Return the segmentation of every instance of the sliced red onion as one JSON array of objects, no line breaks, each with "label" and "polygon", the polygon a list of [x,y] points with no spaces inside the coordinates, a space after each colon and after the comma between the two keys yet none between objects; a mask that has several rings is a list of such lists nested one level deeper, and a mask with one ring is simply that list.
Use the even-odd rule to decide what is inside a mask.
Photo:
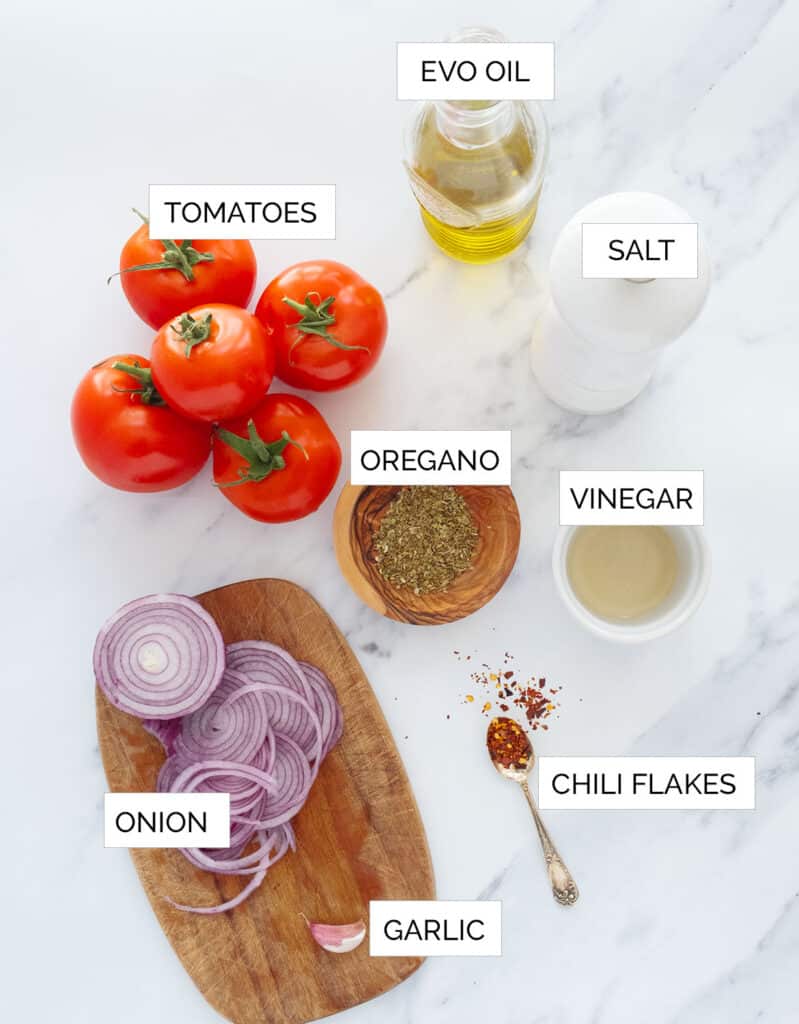
[{"label": "sliced red onion", "polygon": [[160,793],[171,792],[173,783],[189,765],[173,754],[165,760],[160,769],[157,777],[156,786],[156,791]]},{"label": "sliced red onion", "polygon": [[158,792],[221,792],[230,794],[231,821],[230,846],[223,849],[183,849],[184,856],[199,869],[249,878],[239,895],[215,907],[190,907],[168,900],[177,909],[212,915],[235,908],[260,885],[268,869],[297,844],[290,821],[302,809],[323,759],[341,735],[344,718],[328,677],[313,665],[298,662],[284,649],[263,641],[246,641],[224,647],[217,625],[198,603],[184,596],[167,594],[141,599],[121,608],[103,628],[96,643],[94,661],[97,681],[113,705],[143,718],[143,727],[160,741],[167,755],[157,778]]},{"label": "sliced red onion", "polygon": [[[192,780],[192,789],[202,792],[215,792],[228,793],[231,798],[231,810],[235,809],[240,813],[244,813],[260,803],[263,792],[263,782],[261,778],[240,773],[232,774],[216,770],[207,770],[201,781]],[[192,778],[193,773],[207,769],[209,765],[217,762],[194,762],[175,754],[165,761],[158,775],[157,784],[157,792],[174,792],[185,791],[176,787],[177,778]],[[273,748],[265,745],[254,756],[249,766],[269,775],[267,768]],[[235,768],[239,767],[238,762],[223,762]],[[185,785],[182,780],[177,786]]]},{"label": "sliced red onion", "polygon": [[[314,693],[297,661],[282,648],[264,641],[243,641],[226,646],[226,658],[228,667],[247,676],[251,682],[272,684],[277,683],[295,691],[312,707],[314,706]],[[288,735],[306,751],[314,741],[314,728],[299,704],[286,702],[281,704],[270,702],[269,710],[271,727],[276,731]]]},{"label": "sliced red onion", "polygon": [[[243,800],[253,793],[260,792],[260,786],[258,782],[244,778],[232,778],[228,776],[219,775],[211,777],[200,786],[201,791],[216,792],[225,792]],[[274,736],[270,735],[269,739],[253,756],[249,762],[232,762],[236,763],[246,763],[270,775],[270,764],[274,762]]]},{"label": "sliced red onion", "polygon": [[232,862],[240,858],[255,836],[256,830],[251,826],[240,823],[232,823],[230,827],[230,846],[226,848],[221,848],[210,851],[212,858],[216,860]]},{"label": "sliced red onion", "polygon": [[172,780],[169,791],[175,793],[180,792],[184,793],[207,789],[210,780],[225,780],[225,792],[236,789],[239,782],[254,784],[230,794],[230,816],[232,822],[258,803],[258,790],[275,793],[278,785],[273,776],[252,765],[241,763],[209,760],[190,764]]},{"label": "sliced red onion", "polygon": [[209,698],[221,680],[225,662],[223,639],[215,621],[196,601],[183,595],[159,594],[132,601],[120,608],[102,627],[95,644],[93,660],[96,679],[109,701],[121,710],[145,719],[170,719],[185,715],[201,707]]},{"label": "sliced red onion", "polygon": [[263,699],[270,710],[276,707],[281,707],[286,704],[295,705],[301,708],[304,716],[303,731],[304,735],[306,723],[311,726],[312,738],[303,746],[288,733],[281,731],[274,733],[275,739],[284,738],[293,740],[304,754],[308,760],[314,764],[314,778],[317,773],[322,756],[323,742],[323,734],[321,722],[311,704],[292,689],[277,683],[247,681],[225,700],[226,705],[232,705],[240,700],[252,695],[257,694]]},{"label": "sliced red onion", "polygon": [[289,849],[295,849],[294,833],[290,825],[286,824],[272,831],[253,831],[249,841],[245,845],[245,849],[253,838],[257,839],[258,846],[249,854],[240,849],[235,856],[220,856],[230,852],[227,850],[182,849],[182,851],[188,860],[200,869],[214,871],[218,873],[243,875],[256,873],[263,867],[273,866]]},{"label": "sliced red onion", "polygon": [[203,915],[216,914],[231,910],[238,906],[248,898],[261,884],[266,876],[267,868],[263,868],[258,871],[237,896],[223,903],[210,907],[196,907],[177,903],[169,897],[164,897],[174,908],[179,910]]},{"label": "sliced red onion", "polygon": [[343,730],[343,718],[340,706],[336,697],[334,688],[325,673],[315,666],[305,662],[298,662],[314,692],[315,705],[322,724],[324,739],[323,743],[322,758],[334,747],[340,738]]},{"label": "sliced red onion", "polygon": [[313,779],[310,767],[302,749],[288,737],[277,733],[276,740],[278,753],[276,758],[274,773],[274,787],[271,791],[265,788],[262,800],[256,810],[257,818],[231,810],[231,819],[261,829],[272,829],[289,821],[301,810],[307,799]]},{"label": "sliced red onion", "polygon": [[[222,913],[239,905],[261,885],[269,867],[273,866],[287,851],[290,846],[293,850],[293,831],[287,826],[273,833],[259,833],[260,844],[258,850],[248,858],[242,858],[242,862],[256,856],[258,859],[255,867],[245,866],[232,871],[230,862],[225,866],[213,861],[208,869],[220,873],[243,875],[252,875],[251,879],[236,897],[221,904],[210,907],[196,907],[180,904],[167,897],[167,901],[176,909],[205,915]],[[184,854],[193,862],[203,867],[202,851],[194,850],[183,850]],[[193,858],[200,854],[199,862]]]},{"label": "sliced red onion", "polygon": [[182,718],[180,731],[174,742],[174,751],[186,760],[216,760],[249,762],[271,735],[271,727],[266,702],[257,694],[250,692],[241,699],[229,700],[249,684],[249,678],[227,667],[218,686],[203,706],[193,713]]},{"label": "sliced red onion", "polygon": [[181,719],[144,719],[141,724],[145,730],[159,740],[169,757],[174,751],[174,745],[181,728]]}]

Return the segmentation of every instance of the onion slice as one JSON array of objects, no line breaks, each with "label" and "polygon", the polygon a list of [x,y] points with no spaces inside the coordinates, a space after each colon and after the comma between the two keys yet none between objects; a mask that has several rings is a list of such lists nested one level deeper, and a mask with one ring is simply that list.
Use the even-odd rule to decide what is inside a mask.
[{"label": "onion slice", "polygon": [[171,719],[188,714],[203,706],[221,681],[225,663],[223,638],[213,618],[194,599],[178,594],[157,594],[130,602],[118,610],[102,627],[96,641],[93,658],[96,680],[110,702],[121,710],[145,719]]},{"label": "onion slice", "polygon": [[216,914],[231,910],[239,905],[260,886],[266,876],[267,868],[262,868],[235,897],[221,904],[209,907],[199,907],[180,904],[169,897],[165,897],[166,901],[176,909],[203,915]]},{"label": "onion slice", "polygon": [[[263,641],[241,641],[226,646],[226,660],[228,668],[247,676],[251,683],[277,684],[295,691],[307,705],[314,706],[314,692],[298,662],[286,651],[276,645]],[[271,726],[276,731],[287,735],[309,753],[315,740],[315,729],[313,723],[309,721],[302,704],[283,701],[274,701],[265,693]]]},{"label": "onion slice", "polygon": [[182,719],[179,733],[173,741],[175,753],[187,760],[210,760],[250,762],[256,753],[272,735],[266,702],[257,695],[244,692],[249,682],[248,678],[226,667],[221,681],[211,696],[202,707]]},{"label": "onion slice", "polygon": [[[182,849],[183,853],[190,862],[201,869],[223,874],[247,875],[256,873],[264,867],[271,867],[290,849],[295,850],[293,829],[287,824],[273,831],[257,833],[255,849],[248,853],[240,846],[238,855],[229,858],[232,849],[220,850]],[[249,839],[244,847],[250,846]]]},{"label": "onion slice", "polygon": [[144,719],[142,722],[142,727],[160,742],[169,757],[174,751],[175,742],[180,732],[181,726],[181,719]]},{"label": "onion slice", "polygon": [[343,716],[333,687],[327,676],[317,667],[305,662],[298,663],[314,693],[314,700],[318,715],[322,723],[325,737],[322,753],[323,759],[336,744],[343,733]]}]

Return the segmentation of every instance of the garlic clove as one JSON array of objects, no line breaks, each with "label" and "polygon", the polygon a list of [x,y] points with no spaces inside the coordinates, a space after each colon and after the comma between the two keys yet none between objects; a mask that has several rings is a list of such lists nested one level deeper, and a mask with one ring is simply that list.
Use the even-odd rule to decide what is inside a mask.
[{"label": "garlic clove", "polygon": [[337,925],[312,922],[305,918],[313,939],[324,949],[332,953],[344,953],[352,951],[361,944],[366,934],[366,926],[362,920],[349,924],[343,924]]}]

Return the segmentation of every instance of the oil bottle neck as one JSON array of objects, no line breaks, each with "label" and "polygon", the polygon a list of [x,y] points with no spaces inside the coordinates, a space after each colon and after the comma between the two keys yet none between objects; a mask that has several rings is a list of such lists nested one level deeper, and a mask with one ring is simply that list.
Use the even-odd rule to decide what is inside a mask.
[{"label": "oil bottle neck", "polygon": [[472,149],[492,145],[508,135],[514,122],[515,114],[513,102],[508,100],[490,101],[439,101],[434,103],[437,128],[440,134],[453,144],[466,149]]}]

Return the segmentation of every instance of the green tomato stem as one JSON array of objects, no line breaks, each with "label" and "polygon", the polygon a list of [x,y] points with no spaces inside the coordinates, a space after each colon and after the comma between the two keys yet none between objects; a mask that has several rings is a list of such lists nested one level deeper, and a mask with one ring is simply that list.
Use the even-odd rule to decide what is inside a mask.
[{"label": "green tomato stem", "polygon": [[159,393],[153,381],[151,369],[140,366],[138,362],[130,364],[121,361],[117,361],[112,364],[112,368],[126,373],[142,386],[131,388],[119,388],[114,386],[115,391],[123,393],[139,395],[143,404],[159,406],[166,406],[166,402]]},{"label": "green tomato stem", "polygon": [[[290,325],[302,333],[292,344],[289,351],[289,362],[293,365],[292,356],[295,348],[304,340],[304,335],[314,335],[320,337],[337,348],[348,351],[370,351],[367,347],[348,345],[329,333],[328,328],[336,323],[335,315],[329,311],[335,300],[335,296],[329,296],[322,301],[318,293],[311,292],[306,295],[304,303],[299,302],[287,296],[282,297],[283,302],[300,315],[301,319],[295,324]],[[317,303],[313,298],[315,294],[317,298]]]},{"label": "green tomato stem", "polygon": [[188,313],[184,313],[180,316],[177,328],[174,323],[169,326],[185,343],[185,357],[190,359],[193,347],[209,339],[211,331],[212,317],[210,313],[201,321],[197,320]]},{"label": "green tomato stem", "polygon": [[[213,254],[196,250],[190,240],[184,240],[179,245],[173,240],[160,240],[164,248],[164,252],[161,260],[156,262],[141,264],[129,267],[110,275],[107,280],[107,284],[116,276],[126,273],[159,269],[178,270],[187,281],[194,281],[193,267],[199,263],[214,262]],[[149,223],[148,218],[134,208],[134,212],[140,217],[145,224]]]},{"label": "green tomato stem", "polygon": [[282,431],[281,437],[271,442],[265,442],[259,434],[252,418],[247,425],[248,435],[247,439],[222,427],[216,428],[216,437],[235,451],[246,460],[248,466],[239,468],[238,473],[239,479],[215,485],[221,487],[228,487],[248,483],[259,483],[266,479],[272,472],[284,469],[286,464],[283,455],[285,448],[290,444],[299,449],[308,461],[307,451],[300,443],[292,439],[287,431]]}]

